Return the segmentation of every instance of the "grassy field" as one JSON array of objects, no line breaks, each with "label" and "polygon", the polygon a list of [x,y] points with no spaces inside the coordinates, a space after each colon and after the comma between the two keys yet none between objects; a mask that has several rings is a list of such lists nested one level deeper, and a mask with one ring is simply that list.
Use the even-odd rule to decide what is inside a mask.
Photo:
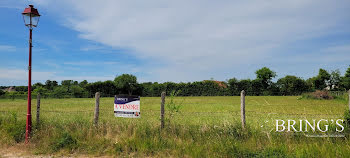
[{"label": "grassy field", "polygon": [[[92,125],[95,101],[93,98],[85,99],[41,99],[41,124],[37,126],[35,121],[36,109],[36,100],[32,100],[33,128],[33,134],[30,145],[25,146],[25,150],[30,150],[34,154],[48,154],[65,155],[75,153],[96,156],[102,155],[115,156],[133,156],[138,157],[149,156],[162,157],[166,156],[179,157],[296,157],[345,157],[350,155],[350,145],[348,134],[341,138],[314,138],[306,137],[305,133],[287,132],[274,132],[274,121],[278,119],[286,120],[291,119],[297,120],[304,119],[312,120],[329,119],[342,119],[347,107],[347,100],[315,100],[301,99],[296,96],[246,96],[246,112],[247,128],[242,130],[240,120],[240,97],[175,97],[174,100],[177,105],[181,105],[180,111],[170,116],[166,110],[166,125],[164,130],[160,130],[160,97],[149,97],[141,98],[141,118],[137,119],[123,118],[115,118],[113,112],[113,98],[100,98],[100,120],[98,128]],[[0,104],[0,142],[3,148],[10,147],[23,147],[25,129],[26,107],[26,100],[11,100],[1,99]],[[166,102],[171,98],[167,97]]]}]

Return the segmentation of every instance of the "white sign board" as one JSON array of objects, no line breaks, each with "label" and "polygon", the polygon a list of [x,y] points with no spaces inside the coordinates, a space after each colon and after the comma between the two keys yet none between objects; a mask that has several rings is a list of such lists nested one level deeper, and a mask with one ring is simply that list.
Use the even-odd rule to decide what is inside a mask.
[{"label": "white sign board", "polygon": [[120,117],[135,118],[139,118],[140,116],[140,97],[138,96],[117,96],[115,97],[114,106],[114,113],[115,117]]}]

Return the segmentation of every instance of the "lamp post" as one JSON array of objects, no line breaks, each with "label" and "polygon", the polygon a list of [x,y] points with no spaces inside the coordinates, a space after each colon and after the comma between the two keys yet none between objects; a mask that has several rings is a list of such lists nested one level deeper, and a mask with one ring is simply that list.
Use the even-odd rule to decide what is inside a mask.
[{"label": "lamp post", "polygon": [[33,5],[29,5],[29,7],[24,9],[23,13],[22,13],[25,25],[26,26],[29,28],[29,64],[28,69],[29,73],[28,78],[28,99],[27,112],[26,129],[26,133],[25,140],[28,144],[30,135],[32,122],[31,119],[31,72],[32,66],[31,68],[32,56],[32,31],[34,27],[37,27],[39,21],[40,15],[37,9],[35,9]]}]

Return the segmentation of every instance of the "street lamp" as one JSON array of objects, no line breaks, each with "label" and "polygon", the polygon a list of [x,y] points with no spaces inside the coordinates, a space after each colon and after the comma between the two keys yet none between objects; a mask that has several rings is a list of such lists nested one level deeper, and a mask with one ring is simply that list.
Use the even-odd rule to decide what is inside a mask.
[{"label": "street lamp", "polygon": [[35,9],[33,5],[29,5],[29,7],[24,9],[23,13],[22,13],[25,25],[26,26],[29,28],[30,35],[29,36],[29,64],[28,69],[29,73],[28,78],[28,100],[27,111],[26,130],[26,138],[25,136],[26,143],[28,143],[30,135],[32,122],[31,119],[31,73],[32,49],[32,31],[34,27],[37,27],[39,21],[40,15],[37,9]]}]

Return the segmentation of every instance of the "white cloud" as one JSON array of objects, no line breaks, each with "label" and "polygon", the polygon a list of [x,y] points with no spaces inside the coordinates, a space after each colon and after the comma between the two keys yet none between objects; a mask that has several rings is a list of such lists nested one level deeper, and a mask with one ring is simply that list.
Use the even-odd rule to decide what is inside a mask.
[{"label": "white cloud", "polygon": [[79,49],[82,51],[91,51],[100,50],[104,50],[105,48],[101,46],[93,45],[87,45],[89,46],[84,46]]},{"label": "white cloud", "polygon": [[80,37],[86,39],[94,41],[116,48],[126,48],[131,49],[133,54],[141,58],[165,64],[164,66],[147,69],[149,73],[159,77],[153,79],[162,81],[171,80],[195,80],[208,78],[214,76],[220,76],[216,71],[223,69],[230,73],[221,76],[232,76],[243,67],[250,63],[265,63],[264,59],[274,54],[278,54],[277,49],[296,41],[316,38],[340,32],[349,32],[349,24],[343,22],[349,20],[349,14],[350,4],[331,1],[295,0],[251,1],[190,1],[186,0],[170,1],[159,1],[155,0],[145,1],[121,1],[111,0],[97,1],[77,0],[73,1],[67,0],[58,1],[52,0],[36,0],[36,2],[49,11],[55,12],[60,11],[63,15],[64,24],[80,32]]},{"label": "white cloud", "polygon": [[[32,83],[41,82],[43,83],[47,80],[55,80],[61,82],[59,81],[66,80],[72,80],[79,81],[88,80],[89,82],[102,81],[109,80],[113,80],[115,76],[107,76],[109,75],[103,76],[66,76],[53,72],[33,71],[32,74]],[[6,69],[0,68],[0,85],[26,85],[28,81],[28,71],[24,69]]]},{"label": "white cloud", "polygon": [[64,80],[68,80],[81,81],[86,80],[90,82],[103,81],[109,80],[113,80],[115,76],[58,76],[54,79],[60,81]]},{"label": "white cloud", "polygon": [[329,47],[323,50],[324,52],[331,53],[348,53],[346,54],[350,55],[350,43],[346,45],[340,45]]},{"label": "white cloud", "polygon": [[16,51],[16,47],[8,45],[0,45],[0,51],[11,52]]},{"label": "white cloud", "polygon": [[66,65],[81,66],[91,66],[95,64],[94,62],[90,61],[77,61],[75,62],[65,62],[62,64]]},{"label": "white cloud", "polygon": [[80,66],[89,66],[104,65],[116,65],[119,63],[117,62],[104,62],[96,61],[98,62],[94,61],[77,61],[73,62],[66,62],[62,63],[65,65]]},{"label": "white cloud", "polygon": [[[6,69],[0,68],[0,79],[15,80],[27,80],[28,76],[28,71],[24,69]],[[44,79],[53,77],[56,74],[53,72],[43,72],[33,71],[32,74],[33,80],[40,80],[44,78]]]},{"label": "white cloud", "polygon": [[0,3],[0,8],[4,8],[17,9],[24,9],[24,6],[22,5],[24,5],[28,2],[25,0],[15,0],[17,1],[9,0],[1,0]]}]

